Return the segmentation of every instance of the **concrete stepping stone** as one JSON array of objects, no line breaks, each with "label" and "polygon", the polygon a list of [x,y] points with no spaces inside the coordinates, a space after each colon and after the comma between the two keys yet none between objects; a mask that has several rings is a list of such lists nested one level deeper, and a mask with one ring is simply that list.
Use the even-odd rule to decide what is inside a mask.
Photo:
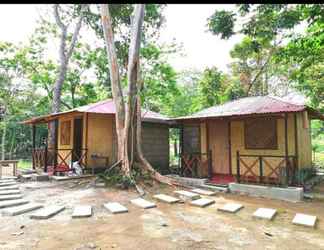
[{"label": "concrete stepping stone", "polygon": [[196,200],[200,198],[201,198],[200,195],[195,193],[183,190],[177,190],[173,192],[181,199],[186,201],[189,200]]},{"label": "concrete stepping stone", "polygon": [[276,215],[277,211],[276,209],[264,208],[260,208],[258,209],[254,212],[253,217],[259,218],[262,219],[272,220],[275,215]]},{"label": "concrete stepping stone", "polygon": [[14,180],[18,178],[17,176],[1,176],[0,180],[10,180],[8,179]]},{"label": "concrete stepping stone", "polygon": [[297,213],[294,218],[292,222],[293,224],[306,226],[311,227],[315,227],[316,222],[317,218],[316,216],[313,216],[300,213]]},{"label": "concrete stepping stone", "polygon": [[111,213],[115,214],[120,213],[124,213],[128,212],[128,209],[119,203],[117,202],[109,202],[105,204],[104,203],[104,207],[110,211]]},{"label": "concrete stepping stone", "polygon": [[181,200],[179,199],[168,195],[162,194],[159,194],[155,195],[152,197],[162,202],[165,202],[170,204],[175,203]]},{"label": "concrete stepping stone", "polygon": [[42,210],[37,211],[29,216],[31,217],[29,218],[34,219],[47,219],[54,216],[55,215],[59,213],[65,209],[65,207],[64,206],[52,205],[41,209]]},{"label": "concrete stepping stone", "polygon": [[3,187],[15,185],[18,183],[16,182],[2,182],[1,184],[0,182],[0,187]]},{"label": "concrete stepping stone", "polygon": [[17,183],[17,181],[13,179],[0,179],[0,183],[11,183],[12,182]]},{"label": "concrete stepping stone", "polygon": [[205,207],[210,205],[214,203],[215,203],[215,201],[210,199],[203,198],[199,198],[201,199],[194,200],[190,202],[191,205],[201,207]]},{"label": "concrete stepping stone", "polygon": [[0,204],[0,208],[5,208],[15,206],[17,206],[29,203],[29,201],[21,199],[16,199],[18,200],[1,201]]},{"label": "concrete stepping stone", "polygon": [[19,206],[8,208],[3,210],[2,213],[3,215],[7,215],[12,216],[18,215],[32,211],[36,210],[37,209],[42,208],[43,206],[42,204],[34,203],[30,203],[28,204],[27,204]]},{"label": "concrete stepping stone", "polygon": [[136,198],[138,199],[134,199],[130,201],[133,204],[139,207],[146,209],[152,208],[156,207],[156,204],[152,202],[146,200],[142,198]]},{"label": "concrete stepping stone", "polygon": [[24,196],[20,194],[14,194],[12,195],[0,195],[0,201],[12,200],[19,199],[20,199]]},{"label": "concrete stepping stone", "polygon": [[8,195],[21,194],[19,189],[15,189],[17,190],[6,190],[0,191],[0,196],[3,195]]},{"label": "concrete stepping stone", "polygon": [[81,205],[74,207],[73,214],[72,213],[72,218],[80,218],[91,217],[92,215],[92,206],[88,205]]},{"label": "concrete stepping stone", "polygon": [[15,185],[11,185],[13,186],[6,186],[0,187],[0,191],[7,190],[19,190],[19,186]]},{"label": "concrete stepping stone", "polygon": [[225,204],[223,207],[216,209],[223,212],[234,213],[238,212],[239,210],[243,208],[243,205],[235,203],[229,203]]},{"label": "concrete stepping stone", "polygon": [[216,194],[216,192],[211,191],[202,189],[198,189],[198,188],[196,189],[192,189],[191,192],[197,193],[201,195],[212,196]]}]

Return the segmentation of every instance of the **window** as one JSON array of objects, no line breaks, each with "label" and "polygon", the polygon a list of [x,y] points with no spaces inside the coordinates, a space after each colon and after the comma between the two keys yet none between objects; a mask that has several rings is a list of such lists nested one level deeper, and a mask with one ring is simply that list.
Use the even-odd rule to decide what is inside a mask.
[{"label": "window", "polygon": [[61,121],[60,132],[60,141],[61,145],[70,145],[71,129],[71,121],[63,121],[62,123]]},{"label": "window", "polygon": [[245,136],[245,149],[278,149],[277,140],[277,119],[273,118],[267,118],[261,117],[263,118],[253,118],[245,120],[244,124]]}]

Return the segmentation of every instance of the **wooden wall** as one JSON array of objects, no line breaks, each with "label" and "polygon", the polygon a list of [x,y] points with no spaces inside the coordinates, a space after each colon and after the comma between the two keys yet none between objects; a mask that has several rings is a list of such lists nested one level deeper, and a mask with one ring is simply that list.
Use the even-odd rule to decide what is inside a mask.
[{"label": "wooden wall", "polygon": [[302,168],[307,168],[312,166],[312,155],[311,136],[310,121],[306,112],[301,112],[296,114],[297,122],[298,140],[297,138],[298,144],[298,166]]}]

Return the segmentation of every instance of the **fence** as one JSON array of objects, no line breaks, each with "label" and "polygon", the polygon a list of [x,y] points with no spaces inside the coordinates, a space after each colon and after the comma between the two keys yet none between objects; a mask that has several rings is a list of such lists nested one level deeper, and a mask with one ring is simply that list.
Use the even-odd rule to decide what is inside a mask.
[{"label": "fence", "polygon": [[204,177],[206,176],[201,176],[198,172],[199,168],[200,170],[207,169],[208,173],[208,177],[210,177],[212,173],[211,156],[211,151],[208,151],[208,153],[202,153],[198,152],[190,153],[185,153],[181,154],[181,171],[180,175],[182,176],[189,177],[197,178],[198,177]]}]

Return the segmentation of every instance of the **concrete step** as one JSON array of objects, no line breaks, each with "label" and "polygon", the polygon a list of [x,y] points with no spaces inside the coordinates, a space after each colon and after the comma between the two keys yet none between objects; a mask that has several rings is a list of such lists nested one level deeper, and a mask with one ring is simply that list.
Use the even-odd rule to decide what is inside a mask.
[{"label": "concrete step", "polygon": [[152,208],[156,207],[156,204],[154,203],[141,198],[136,198],[138,199],[134,199],[130,201],[133,204],[137,206],[145,209]]},{"label": "concrete step", "polygon": [[30,218],[33,219],[47,219],[54,216],[55,215],[59,213],[65,209],[65,207],[64,206],[52,205],[43,208],[30,215]]},{"label": "concrete step", "polygon": [[10,181],[12,182],[2,182],[0,183],[0,187],[4,187],[16,185],[18,183],[16,182]]},{"label": "concrete step", "polygon": [[235,213],[239,211],[239,210],[243,208],[243,205],[235,203],[229,203],[225,204],[223,207],[216,209],[219,211],[231,213]]},{"label": "concrete step", "polygon": [[191,205],[201,207],[205,207],[210,205],[214,203],[215,203],[215,201],[211,199],[201,198],[190,202]]},{"label": "concrete step", "polygon": [[292,222],[293,224],[305,226],[310,227],[315,227],[316,222],[317,218],[316,216],[309,215],[305,214],[297,213],[294,218]]},{"label": "concrete step", "polygon": [[80,205],[75,207],[72,215],[72,218],[80,218],[91,217],[92,215],[92,206],[86,205]]},{"label": "concrete step", "polygon": [[178,190],[174,191],[175,195],[180,198],[180,199],[184,201],[188,201],[195,200],[201,198],[199,194],[191,192],[184,190]]},{"label": "concrete step", "polygon": [[116,214],[119,213],[124,213],[128,212],[128,209],[124,206],[117,202],[110,202],[105,204],[104,203],[104,207],[112,213]]},{"label": "concrete step", "polygon": [[197,189],[192,189],[191,192],[197,193],[201,195],[212,196],[213,196],[217,193],[216,192],[204,189],[200,189],[196,188]]},{"label": "concrete step", "polygon": [[0,204],[0,208],[5,208],[15,206],[23,205],[29,203],[29,201],[22,199],[17,199],[17,200],[1,201]]},{"label": "concrete step", "polygon": [[20,190],[18,189],[14,189],[16,190],[6,190],[0,191],[0,195],[2,196],[3,195],[8,195],[21,194]]},{"label": "concrete step", "polygon": [[170,204],[175,203],[180,201],[180,199],[167,195],[163,194],[159,194],[155,195],[152,197],[162,202],[168,203]]},{"label": "concrete step", "polygon": [[0,201],[12,200],[19,199],[20,199],[24,196],[20,194],[14,194],[12,195],[0,195]]},{"label": "concrete step", "polygon": [[213,191],[218,192],[222,192],[226,193],[229,192],[229,188],[227,187],[216,186],[214,185],[205,184],[200,186],[202,188],[203,188]]},{"label": "concrete step", "polygon": [[10,180],[15,180],[19,177],[13,176],[1,176],[0,180],[5,180],[12,179]]},{"label": "concrete step", "polygon": [[262,219],[271,220],[273,219],[277,212],[277,210],[276,209],[264,208],[260,208],[258,209],[253,213],[253,217]]},{"label": "concrete step", "polygon": [[3,215],[7,215],[12,216],[18,215],[32,211],[33,211],[42,207],[44,206],[42,204],[34,203],[30,203],[28,204],[27,204],[19,206],[8,208],[3,210],[2,213]]},{"label": "concrete step", "polygon": [[14,185],[10,186],[0,187],[0,191],[9,190],[19,190],[19,186],[17,185]]}]

